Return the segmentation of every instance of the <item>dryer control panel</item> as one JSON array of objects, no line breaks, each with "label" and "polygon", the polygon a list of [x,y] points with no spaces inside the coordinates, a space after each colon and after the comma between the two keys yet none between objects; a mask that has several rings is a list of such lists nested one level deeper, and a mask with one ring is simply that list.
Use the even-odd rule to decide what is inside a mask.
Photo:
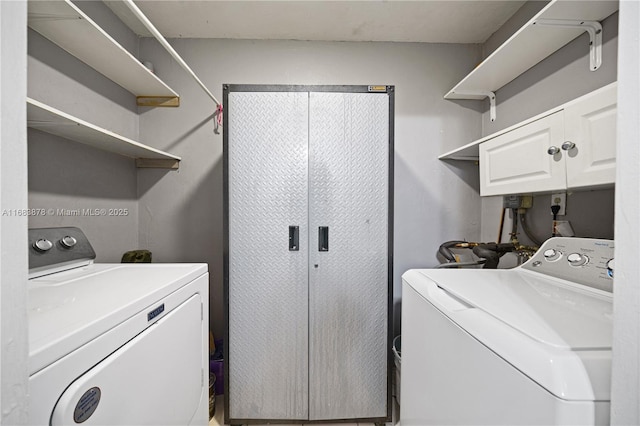
[{"label": "dryer control panel", "polygon": [[56,227],[54,228],[31,228],[28,232],[29,240],[28,244],[29,256],[29,278],[33,278],[86,264],[92,262],[96,255],[85,234],[77,227]]},{"label": "dryer control panel", "polygon": [[613,281],[615,265],[614,256],[614,241],[601,239],[566,237],[554,237],[546,241],[531,259],[521,266],[521,268],[563,279],[608,292],[613,292]]}]

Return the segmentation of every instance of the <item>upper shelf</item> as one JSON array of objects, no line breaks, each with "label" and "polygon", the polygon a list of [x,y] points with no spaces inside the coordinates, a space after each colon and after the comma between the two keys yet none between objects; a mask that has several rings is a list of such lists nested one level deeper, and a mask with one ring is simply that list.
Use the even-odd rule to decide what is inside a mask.
[{"label": "upper shelf", "polygon": [[56,0],[52,1],[28,1],[28,26],[127,90],[138,97],[138,105],[155,106],[179,106],[179,95],[151,72],[137,59],[125,49],[90,18],[72,3],[68,0]]},{"label": "upper shelf", "polygon": [[557,27],[538,27],[533,23],[539,20],[563,20],[600,21],[618,10],[618,2],[609,0],[598,1],[553,0],[514,34],[445,95],[445,99],[483,99],[488,96],[487,92],[494,92],[508,83],[583,33],[586,29]]},{"label": "upper shelf", "polygon": [[85,144],[100,149],[136,159],[138,167],[172,168],[177,169],[181,158],[137,142],[92,124],[33,99],[27,98],[27,123],[28,127]]}]

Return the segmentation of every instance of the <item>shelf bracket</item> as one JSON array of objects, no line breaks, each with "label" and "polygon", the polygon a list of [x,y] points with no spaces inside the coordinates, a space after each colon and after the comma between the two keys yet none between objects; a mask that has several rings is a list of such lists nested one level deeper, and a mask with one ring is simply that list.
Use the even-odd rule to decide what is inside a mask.
[{"label": "shelf bracket", "polygon": [[172,169],[177,170],[179,167],[179,160],[169,159],[144,158],[136,158],[136,168],[151,168]]},{"label": "shelf bracket", "polygon": [[136,101],[138,106],[159,107],[179,107],[180,103],[180,97],[158,96],[137,96]]},{"label": "shelf bracket", "polygon": [[490,119],[493,123],[496,119],[496,96],[494,92],[490,91],[483,91],[481,90],[477,91],[473,91],[466,91],[462,92],[460,91],[450,92],[457,97],[450,99],[464,99],[468,96],[469,97],[465,99],[480,99],[477,97],[485,97],[489,98],[490,108]]},{"label": "shelf bracket", "polygon": [[590,71],[595,71],[602,65],[602,25],[597,21],[573,20],[540,19],[533,22],[533,25],[561,28],[580,29],[589,33],[590,41],[589,46],[590,56]]}]

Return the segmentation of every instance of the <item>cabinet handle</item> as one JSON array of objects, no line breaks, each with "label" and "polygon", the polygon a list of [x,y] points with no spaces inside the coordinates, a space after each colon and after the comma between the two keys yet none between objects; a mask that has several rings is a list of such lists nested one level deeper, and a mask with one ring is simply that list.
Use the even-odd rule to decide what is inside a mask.
[{"label": "cabinet handle", "polygon": [[299,251],[299,226],[289,226],[289,251]]},{"label": "cabinet handle", "polygon": [[548,148],[547,153],[550,155],[554,155],[560,152],[560,150],[559,148],[555,146],[552,146]]},{"label": "cabinet handle", "polygon": [[570,141],[565,141],[561,146],[563,150],[568,151],[575,148],[576,144]]},{"label": "cabinet handle", "polygon": [[329,227],[324,226],[320,226],[319,229],[319,236],[318,240],[319,244],[318,251],[323,252],[329,251]]}]

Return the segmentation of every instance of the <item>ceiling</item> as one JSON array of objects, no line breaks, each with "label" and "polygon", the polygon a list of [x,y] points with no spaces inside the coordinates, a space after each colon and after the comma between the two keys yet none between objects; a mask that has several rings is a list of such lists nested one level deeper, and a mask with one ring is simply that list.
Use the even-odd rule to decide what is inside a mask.
[{"label": "ceiling", "polygon": [[[313,0],[281,1],[262,0],[254,1],[235,0],[229,1],[139,0],[135,3],[166,38],[198,38],[357,41],[425,42],[434,43],[482,43],[511,17],[526,2],[517,0],[433,1],[366,0],[317,1]],[[141,36],[151,36],[148,32],[122,1],[104,1],[135,33]]]}]

